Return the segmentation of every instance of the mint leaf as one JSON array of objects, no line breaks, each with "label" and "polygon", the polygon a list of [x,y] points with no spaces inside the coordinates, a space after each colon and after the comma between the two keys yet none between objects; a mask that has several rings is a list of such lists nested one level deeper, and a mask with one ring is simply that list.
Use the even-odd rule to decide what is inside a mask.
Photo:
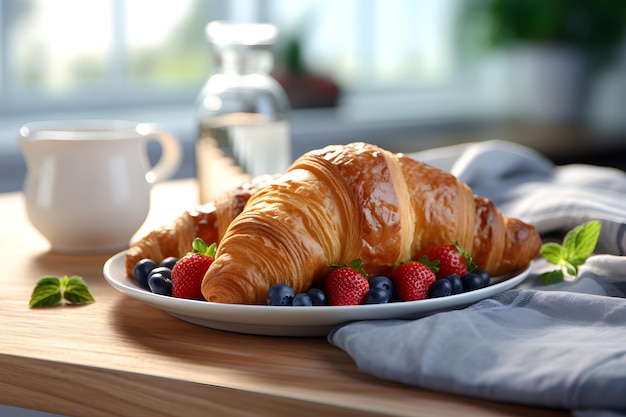
[{"label": "mint leaf", "polygon": [[553,242],[548,242],[542,246],[540,250],[540,254],[549,262],[555,265],[559,265],[564,258],[565,260],[565,253],[564,249],[560,244]]},{"label": "mint leaf", "polygon": [[547,285],[554,284],[560,282],[564,280],[564,276],[562,270],[557,269],[557,270],[550,271],[542,274],[540,277],[541,281],[543,285]]},{"label": "mint leaf", "polygon": [[598,241],[601,228],[601,224],[598,220],[593,220],[577,227],[568,232],[563,241],[563,245],[565,249],[566,260],[567,258],[571,263],[583,261],[579,265],[583,263],[594,251]]},{"label": "mint leaf", "polygon": [[81,277],[75,276],[70,277],[64,276],[60,278],[55,276],[45,276],[39,279],[31,295],[29,307],[44,307],[56,305],[60,303],[65,299],[69,303],[77,304],[95,301]]},{"label": "mint leaf", "polygon": [[567,262],[563,262],[563,266],[565,269],[568,275],[575,277],[578,275],[578,270],[577,266],[576,266],[571,263]]},{"label": "mint leaf", "polygon": [[579,270],[579,266],[583,265],[595,249],[598,241],[601,229],[601,224],[598,220],[593,220],[576,227],[568,232],[564,238],[562,244],[549,242],[541,246],[540,253],[547,261],[555,265],[559,266],[560,269],[542,274],[541,279],[545,285],[563,280],[564,278],[564,272],[573,277],[577,277]]},{"label": "mint leaf", "polygon": [[89,290],[87,286],[81,277],[75,276],[69,277],[65,276],[64,278],[67,278],[64,292],[63,293],[63,298],[69,302],[75,304],[91,302],[95,301]]},{"label": "mint leaf", "polygon": [[59,303],[62,299],[60,282],[58,278],[53,276],[46,276],[39,279],[31,295],[31,298],[29,304],[30,307],[42,307],[51,306]]}]

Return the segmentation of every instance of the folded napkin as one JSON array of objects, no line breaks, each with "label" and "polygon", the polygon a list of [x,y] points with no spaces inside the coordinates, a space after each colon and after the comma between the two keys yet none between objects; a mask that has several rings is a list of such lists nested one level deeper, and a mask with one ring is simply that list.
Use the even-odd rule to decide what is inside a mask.
[{"label": "folded napkin", "polygon": [[472,187],[475,193],[492,199],[504,213],[534,224],[542,234],[562,233],[588,220],[599,219],[603,225],[597,252],[581,267],[579,279],[544,287],[536,282],[539,274],[552,268],[545,260],[538,260],[529,279],[519,287],[460,310],[444,312],[416,320],[388,320],[356,322],[339,327],[328,336],[329,341],[349,354],[361,371],[381,378],[426,388],[496,401],[571,410],[577,416],[626,416],[626,257],[621,256],[626,249],[626,174],[619,170],[583,165],[555,166],[546,158],[525,147],[501,141],[491,141],[413,154],[416,158],[448,170]]}]

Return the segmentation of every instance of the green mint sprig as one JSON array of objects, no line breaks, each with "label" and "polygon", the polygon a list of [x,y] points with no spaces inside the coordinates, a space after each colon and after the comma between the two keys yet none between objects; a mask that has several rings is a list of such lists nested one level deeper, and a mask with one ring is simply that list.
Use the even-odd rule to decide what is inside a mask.
[{"label": "green mint sprig", "polygon": [[569,231],[564,238],[561,245],[555,242],[544,243],[540,250],[540,254],[549,262],[559,267],[558,269],[551,271],[542,274],[540,278],[544,285],[552,284],[565,280],[565,274],[574,277],[578,276],[579,266],[583,265],[587,259],[595,249],[599,238],[601,227],[601,223],[596,220],[592,220],[577,227]]},{"label": "green mint sprig", "polygon": [[39,279],[31,295],[29,307],[44,307],[56,305],[64,301],[71,304],[79,304],[93,302],[95,301],[83,279],[78,276],[74,276],[68,277],[67,275],[60,278],[55,276],[44,276]]}]

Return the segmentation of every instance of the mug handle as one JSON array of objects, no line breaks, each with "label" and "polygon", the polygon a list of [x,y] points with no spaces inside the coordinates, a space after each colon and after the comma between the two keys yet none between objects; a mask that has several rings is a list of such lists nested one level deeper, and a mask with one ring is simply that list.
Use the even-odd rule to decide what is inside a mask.
[{"label": "mug handle", "polygon": [[154,184],[158,182],[163,181],[173,176],[181,165],[182,159],[182,149],[180,143],[176,137],[169,133],[156,127],[155,125],[145,124],[142,123],[137,126],[137,131],[149,140],[153,140],[159,142],[162,151],[160,158],[154,166],[149,170],[145,174],[146,181],[150,184]]}]

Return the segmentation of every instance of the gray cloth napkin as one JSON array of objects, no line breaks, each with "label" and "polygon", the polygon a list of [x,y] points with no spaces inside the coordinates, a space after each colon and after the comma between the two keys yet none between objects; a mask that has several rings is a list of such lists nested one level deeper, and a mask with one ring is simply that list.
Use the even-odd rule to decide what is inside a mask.
[{"label": "gray cloth napkin", "polygon": [[449,170],[471,186],[475,193],[492,199],[504,213],[536,225],[541,233],[564,232],[590,219],[600,219],[603,227],[597,252],[583,265],[578,280],[543,287],[536,282],[538,275],[552,267],[546,262],[538,259],[530,277],[519,287],[460,310],[445,312],[416,320],[388,320],[356,322],[339,327],[328,336],[329,342],[349,353],[361,371],[381,378],[435,390],[497,401],[570,410],[579,417],[602,416],[626,416],[626,265],[624,232],[626,221],[626,174],[619,170],[581,165],[555,167],[549,160],[525,147],[501,141],[492,141],[413,154],[415,158]]}]

